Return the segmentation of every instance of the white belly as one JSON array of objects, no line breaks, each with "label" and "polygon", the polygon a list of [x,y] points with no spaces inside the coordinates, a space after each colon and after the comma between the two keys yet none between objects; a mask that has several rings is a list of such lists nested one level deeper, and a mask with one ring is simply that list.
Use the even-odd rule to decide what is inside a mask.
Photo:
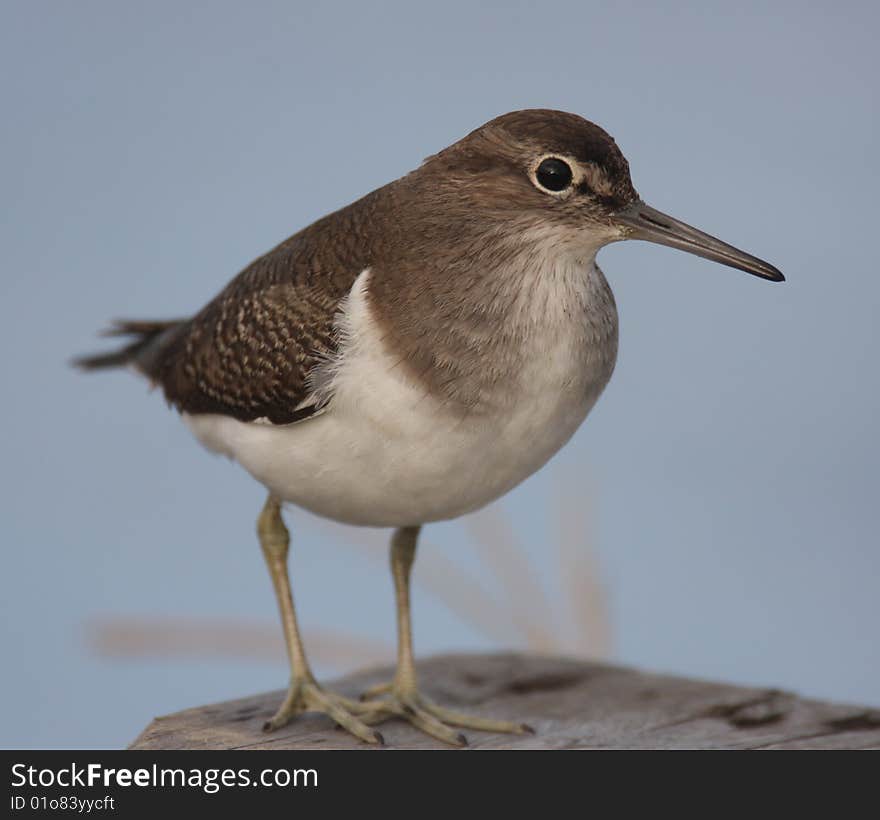
[{"label": "white belly", "polygon": [[385,350],[362,295],[364,272],[354,287],[347,306],[347,349],[333,378],[333,398],[325,412],[286,427],[260,422],[243,422],[221,415],[184,416],[186,423],[206,447],[234,458],[277,497],[326,517],[351,524],[378,526],[414,525],[458,516],[489,503],[535,472],[568,440],[586,416],[611,374],[607,367],[590,370],[567,336],[556,334],[552,343],[535,345],[535,357],[524,361],[514,401],[491,413],[464,415],[451,411],[406,375]]}]

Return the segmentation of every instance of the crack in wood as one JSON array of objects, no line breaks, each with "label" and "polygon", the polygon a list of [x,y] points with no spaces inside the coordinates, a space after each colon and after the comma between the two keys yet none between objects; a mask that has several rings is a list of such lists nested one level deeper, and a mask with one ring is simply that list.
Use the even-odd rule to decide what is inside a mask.
[{"label": "crack in wood", "polygon": [[834,730],[839,732],[856,731],[865,731],[880,728],[880,710],[866,710],[851,715],[847,715],[839,718],[831,719],[825,721],[825,725]]},{"label": "crack in wood", "polygon": [[526,694],[559,690],[571,688],[584,680],[586,676],[582,673],[556,673],[511,680],[504,688],[509,692],[516,694]]},{"label": "crack in wood", "polygon": [[721,719],[734,729],[745,729],[770,725],[784,720],[793,706],[795,696],[782,690],[770,689],[750,698],[731,703],[721,703],[706,707],[695,713],[651,728],[655,730],[666,729],[705,719]]}]

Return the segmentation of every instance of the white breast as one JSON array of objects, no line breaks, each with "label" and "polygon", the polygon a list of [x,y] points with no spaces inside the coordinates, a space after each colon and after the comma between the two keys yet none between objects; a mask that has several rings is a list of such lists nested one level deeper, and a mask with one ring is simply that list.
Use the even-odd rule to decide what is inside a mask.
[{"label": "white breast", "polygon": [[[491,414],[467,416],[452,411],[412,379],[386,349],[365,297],[369,269],[358,277],[345,303],[341,321],[342,355],[322,378],[331,380],[332,401],[323,413],[284,427],[262,422],[243,422],[220,415],[184,415],[186,423],[205,446],[236,460],[275,495],[317,514],[348,523],[377,526],[404,526],[451,518],[478,508],[499,497],[542,466],[571,436],[585,417],[610,376],[613,359],[584,348],[591,343],[578,311],[561,310],[561,322],[536,324],[509,391],[510,399]],[[592,289],[608,287],[591,261],[589,270],[578,270],[576,280],[583,289],[577,301],[590,300]],[[534,302],[542,311],[554,301],[537,294]]]}]

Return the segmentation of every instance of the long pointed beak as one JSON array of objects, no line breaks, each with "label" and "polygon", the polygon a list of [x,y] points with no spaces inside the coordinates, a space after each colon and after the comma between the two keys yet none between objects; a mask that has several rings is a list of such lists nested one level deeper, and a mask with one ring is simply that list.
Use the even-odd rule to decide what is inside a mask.
[{"label": "long pointed beak", "polygon": [[780,282],[785,280],[783,274],[775,267],[766,262],[647,205],[640,200],[615,214],[615,220],[624,229],[624,238],[644,240],[680,249],[688,252],[752,274],[771,281]]}]

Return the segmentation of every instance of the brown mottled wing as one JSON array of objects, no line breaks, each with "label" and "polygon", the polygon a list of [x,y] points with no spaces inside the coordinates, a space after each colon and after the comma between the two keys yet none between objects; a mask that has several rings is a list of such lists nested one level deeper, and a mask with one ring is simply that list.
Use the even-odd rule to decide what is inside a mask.
[{"label": "brown mottled wing", "polygon": [[326,270],[320,263],[320,243],[298,242],[293,238],[251,264],[197,315],[177,328],[163,343],[148,374],[162,386],[169,401],[184,413],[221,413],[244,421],[265,418],[278,425],[299,420],[315,413],[315,406],[300,406],[309,396],[308,374],[318,361],[335,354],[334,321],[340,302],[350,289],[360,270],[357,259],[334,259],[334,271]]}]

